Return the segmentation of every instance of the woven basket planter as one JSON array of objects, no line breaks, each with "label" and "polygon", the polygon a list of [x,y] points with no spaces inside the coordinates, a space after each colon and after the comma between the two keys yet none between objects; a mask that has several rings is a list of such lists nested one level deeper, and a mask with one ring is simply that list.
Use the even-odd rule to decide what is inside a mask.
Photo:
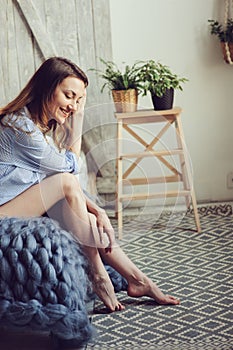
[{"label": "woven basket planter", "polygon": [[[223,54],[224,59],[226,63],[231,64],[232,64],[233,60],[233,43],[230,43],[220,42]],[[229,49],[230,58],[228,55],[226,45]]]},{"label": "woven basket planter", "polygon": [[129,89],[127,90],[112,90],[112,94],[113,100],[115,104],[116,112],[121,113],[131,112],[135,112],[137,110],[138,96],[138,91],[135,89]]}]

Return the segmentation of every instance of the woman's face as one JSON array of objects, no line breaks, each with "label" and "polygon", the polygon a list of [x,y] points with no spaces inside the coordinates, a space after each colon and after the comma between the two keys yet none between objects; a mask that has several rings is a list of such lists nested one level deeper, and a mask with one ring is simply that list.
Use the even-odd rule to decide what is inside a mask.
[{"label": "woman's face", "polygon": [[69,76],[62,81],[56,88],[52,98],[48,105],[50,114],[49,119],[55,119],[59,125],[63,124],[68,117],[79,109],[79,105],[84,97],[86,92],[86,89],[83,81],[73,76]]}]

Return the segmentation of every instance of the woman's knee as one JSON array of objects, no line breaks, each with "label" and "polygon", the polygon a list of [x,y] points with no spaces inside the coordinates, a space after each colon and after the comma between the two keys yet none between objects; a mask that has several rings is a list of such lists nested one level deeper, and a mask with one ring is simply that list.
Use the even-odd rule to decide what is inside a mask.
[{"label": "woman's knee", "polygon": [[68,197],[76,195],[80,195],[82,194],[82,190],[78,179],[75,175],[68,173],[63,173],[61,177],[62,185],[64,192],[65,197],[69,196]]}]

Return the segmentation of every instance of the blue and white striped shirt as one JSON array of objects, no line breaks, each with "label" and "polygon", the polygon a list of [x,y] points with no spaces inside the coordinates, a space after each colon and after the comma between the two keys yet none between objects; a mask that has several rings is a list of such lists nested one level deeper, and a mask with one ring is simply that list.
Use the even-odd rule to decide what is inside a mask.
[{"label": "blue and white striped shirt", "polygon": [[33,185],[40,182],[43,179],[56,173],[69,172],[76,174],[78,173],[78,163],[74,153],[67,150],[63,153],[58,150],[55,146],[49,144],[40,130],[31,119],[28,109],[25,107],[16,113],[7,115],[2,119],[3,123],[9,125],[3,127],[0,123],[0,205],[9,201]]}]

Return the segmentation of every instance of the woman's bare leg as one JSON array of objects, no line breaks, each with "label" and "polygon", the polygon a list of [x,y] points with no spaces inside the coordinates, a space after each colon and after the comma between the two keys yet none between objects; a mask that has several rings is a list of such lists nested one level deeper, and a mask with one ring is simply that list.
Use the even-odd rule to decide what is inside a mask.
[{"label": "woman's bare leg", "polygon": [[[104,261],[118,271],[121,275],[125,277],[128,283],[128,293],[131,297],[135,297],[148,296],[152,298],[160,304],[178,304],[180,303],[179,299],[169,295],[165,295],[154,282],[145,275],[129,258],[119,246],[116,244],[112,249],[111,253],[106,253],[105,249],[99,248],[99,252],[103,260]],[[100,247],[99,235],[98,230],[96,224],[96,219],[94,215],[89,213],[89,219],[91,223],[93,235],[97,246]],[[112,295],[113,291],[111,285],[111,290],[105,291],[104,285],[105,283],[104,276],[98,276],[98,280],[96,282],[96,288],[103,286],[98,290],[111,295]],[[66,206],[63,210],[63,214],[66,210]]]},{"label": "woman's bare leg", "polygon": [[121,275],[125,277],[128,283],[128,295],[132,297],[136,297],[147,296],[152,298],[160,304],[173,304],[175,305],[180,303],[180,300],[174,297],[169,295],[165,295],[153,281],[146,276],[143,272],[138,269],[135,265],[123,251],[120,247],[113,247],[111,254],[106,254],[103,249],[98,249],[104,261],[118,271]]},{"label": "woman's bare leg", "polygon": [[[83,250],[85,254],[88,258],[91,266],[91,277],[93,284],[93,288],[95,292],[108,308],[112,311],[116,311],[123,310],[124,306],[117,300],[112,283],[106,270],[98,250],[94,247],[102,245],[99,241],[99,234],[98,229],[96,223],[96,219],[94,215],[88,212],[88,221],[93,237],[94,243],[93,245],[93,241],[85,241],[85,244],[83,246]],[[75,214],[72,222],[70,220],[68,224],[65,218],[69,216],[69,221],[73,215],[70,212],[70,205],[67,205],[67,201],[63,201],[63,209],[62,211],[65,223],[67,228],[73,232],[75,232],[75,226],[77,226],[77,219]]]},{"label": "woman's bare leg", "polygon": [[111,311],[120,310],[124,308],[117,299],[112,284],[103,264],[97,248],[90,217],[85,204],[85,199],[76,177],[70,174],[58,174],[45,179],[39,184],[33,186],[9,202],[0,207],[0,215],[4,216],[27,217],[41,216],[59,201],[63,200],[63,215],[64,221],[67,227],[82,245],[86,255],[89,260],[92,267],[93,283],[94,289],[96,293],[104,303]]}]

